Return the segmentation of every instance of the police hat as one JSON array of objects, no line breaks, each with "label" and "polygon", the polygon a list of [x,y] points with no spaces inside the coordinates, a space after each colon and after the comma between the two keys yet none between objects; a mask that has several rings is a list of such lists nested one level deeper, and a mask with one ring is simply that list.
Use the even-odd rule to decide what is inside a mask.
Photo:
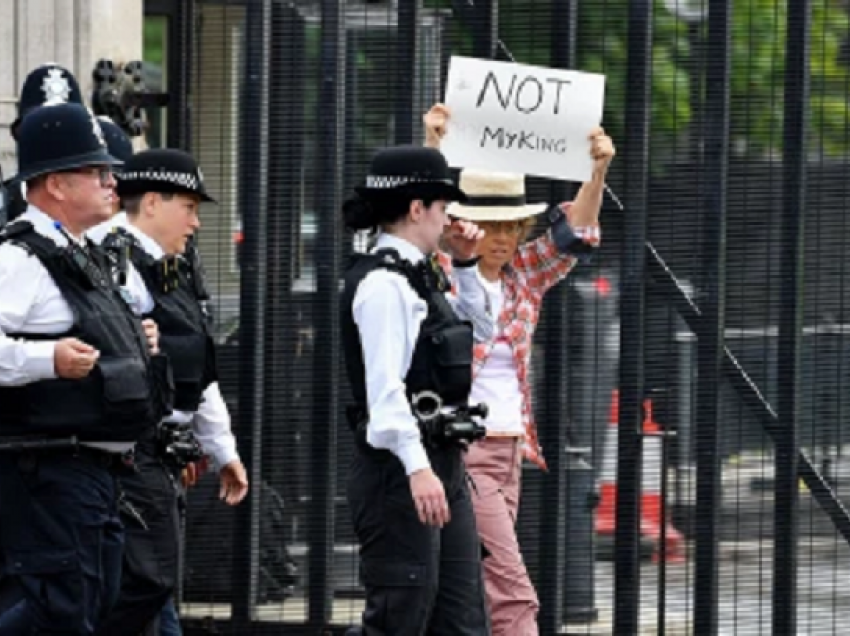
[{"label": "police hat", "polygon": [[23,118],[18,133],[17,145],[19,166],[18,181],[23,182],[41,175],[88,166],[101,165],[113,166],[122,163],[109,154],[101,128],[96,118],[82,105],[60,103],[53,105],[45,105],[32,111]]},{"label": "police hat", "polygon": [[17,118],[12,124],[11,128],[14,134],[27,113],[48,103],[74,103],[84,105],[83,96],[77,81],[71,72],[55,63],[50,62],[38,67],[29,73],[22,86],[20,97],[17,106]]},{"label": "police hat", "polygon": [[446,158],[436,149],[417,146],[395,146],[380,150],[373,156],[365,185],[355,188],[358,194],[367,199],[397,194],[419,198],[441,199],[448,201],[466,201],[466,195],[454,184]]},{"label": "police hat", "polygon": [[118,182],[117,195],[123,199],[131,196],[149,193],[172,193],[197,195],[202,201],[215,202],[207,193],[203,181],[203,175],[195,159],[187,153],[174,149],[150,149],[135,154],[124,164],[122,173]]},{"label": "police hat", "polygon": [[127,162],[134,153],[134,149],[131,140],[127,134],[107,116],[97,116],[102,130],[109,154],[122,162]]}]

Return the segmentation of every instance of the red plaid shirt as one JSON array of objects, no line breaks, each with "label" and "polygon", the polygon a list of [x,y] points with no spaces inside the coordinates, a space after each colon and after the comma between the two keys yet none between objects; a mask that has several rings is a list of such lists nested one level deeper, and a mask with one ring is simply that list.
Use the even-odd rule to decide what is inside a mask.
[{"label": "red plaid shirt", "polygon": [[[545,471],[546,465],[538,439],[531,401],[531,386],[529,372],[533,337],[539,318],[540,310],[545,293],[568,275],[578,260],[574,256],[560,253],[552,238],[551,233],[548,229],[543,235],[520,246],[510,264],[505,267],[502,273],[504,288],[504,303],[498,320],[494,339],[488,342],[476,344],[474,349],[473,378],[475,378],[487,360],[498,337],[503,337],[512,348],[520,386],[523,395],[522,414],[525,433],[524,456]],[[574,232],[589,242],[597,243],[599,239],[599,227],[590,228],[573,228]],[[451,261],[446,254],[440,254],[440,261],[447,273],[451,273]]]}]

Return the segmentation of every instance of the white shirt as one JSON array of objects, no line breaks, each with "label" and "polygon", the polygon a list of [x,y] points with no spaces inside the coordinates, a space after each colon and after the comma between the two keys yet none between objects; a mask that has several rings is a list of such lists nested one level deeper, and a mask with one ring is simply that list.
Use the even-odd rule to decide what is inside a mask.
[{"label": "white shirt", "polygon": [[[0,247],[0,386],[19,386],[55,378],[54,355],[56,341],[33,341],[6,337],[7,333],[65,334],[75,325],[73,312],[48,272],[37,258],[18,246],[5,242]],[[32,204],[18,220],[30,222],[37,233],[52,240],[61,248],[69,244],[66,236],[57,228],[54,220]],[[115,442],[92,442],[87,445],[114,452],[123,452],[133,447],[133,443]]]},{"label": "white shirt", "polygon": [[[488,416],[483,422],[488,432],[513,435],[524,435],[522,415],[523,396],[517,373],[517,368],[512,347],[506,339],[497,336],[486,360],[479,370],[473,383],[469,404],[487,403],[489,410]],[[476,268],[478,279],[487,295],[488,304],[494,324],[494,330],[504,304],[504,286],[502,280],[490,281],[481,276],[480,271]]]},{"label": "white shirt", "polygon": [[[174,411],[166,418],[168,422],[191,423],[194,434],[206,453],[210,455],[219,469],[231,462],[239,459],[236,447],[236,442],[231,430],[231,420],[218,383],[211,383],[204,392],[197,412],[193,413]],[[113,228],[120,227],[125,229],[136,238],[144,251],[154,259],[161,259],[164,255],[163,249],[154,240],[130,223],[125,213],[119,213],[110,220],[91,229],[87,234],[93,241],[101,243]],[[153,310],[155,303],[141,275],[132,263],[128,263],[127,279],[124,288],[128,293],[128,300],[134,312],[141,317]]]},{"label": "white shirt", "polygon": [[[367,441],[372,447],[388,450],[398,456],[408,475],[430,466],[421,438],[421,434],[407,398],[404,379],[409,369],[421,325],[427,314],[427,305],[400,274],[383,269],[377,269],[368,274],[360,283],[353,300],[352,314],[359,331],[363,355],[369,416],[366,434]],[[473,322],[476,338],[486,340],[491,337],[493,323],[486,311],[486,298],[475,274],[475,268],[455,268],[455,280],[458,290],[457,296],[447,295],[458,316]],[[371,252],[388,248],[396,249],[401,257],[415,264],[424,259],[424,254],[408,241],[389,234],[381,234]]]}]

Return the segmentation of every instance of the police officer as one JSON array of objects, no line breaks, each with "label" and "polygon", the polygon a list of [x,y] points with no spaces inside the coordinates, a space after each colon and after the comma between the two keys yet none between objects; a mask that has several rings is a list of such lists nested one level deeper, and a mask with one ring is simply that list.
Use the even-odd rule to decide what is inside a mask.
[{"label": "police officer", "polygon": [[113,256],[130,303],[138,315],[154,319],[160,327],[160,345],[172,362],[175,382],[175,410],[160,427],[159,434],[139,442],[134,456],[138,472],[121,480],[130,508],[124,518],[127,536],[121,595],[114,609],[97,634],[134,635],[146,628],[157,634],[153,622],[175,589],[178,568],[179,540],[176,479],[186,462],[200,459],[199,454],[184,456],[175,439],[191,447],[191,430],[220,470],[222,498],[233,505],[244,499],[248,486],[245,470],[239,459],[229,417],[218,383],[213,340],[203,302],[206,296],[196,255],[185,253],[189,239],[199,227],[199,203],[213,200],[206,192],[201,172],[193,157],[179,150],[156,149],[137,153],[125,162],[116,188],[126,210],[89,234]]},{"label": "police officer", "polygon": [[[99,124],[100,124],[109,153],[123,164],[127,162],[134,153],[134,149],[130,138],[110,117],[101,115],[97,117]],[[114,171],[119,175],[122,170],[122,165],[117,165]]]},{"label": "police officer", "polygon": [[98,122],[82,105],[62,104],[42,107],[25,116],[18,130],[19,181],[27,184],[28,209],[0,233],[0,515],[0,554],[5,586],[0,614],[0,634],[92,634],[117,597],[119,587],[123,532],[117,511],[116,473],[126,469],[126,455],[136,439],[150,431],[169,408],[162,357],[152,357],[158,336],[150,321],[144,331],[140,320],[132,314],[111,278],[101,251],[83,237],[86,230],[110,217],[115,182],[110,168],[118,162],[108,154]]},{"label": "police officer", "polygon": [[341,324],[347,371],[355,402],[348,412],[357,444],[348,484],[348,501],[360,547],[366,599],[362,630],[367,636],[437,634],[449,636],[490,634],[481,571],[481,548],[476,532],[462,456],[464,446],[481,435],[482,429],[466,410],[471,383],[473,332],[468,322],[462,322],[445,297],[448,285],[442,270],[431,257],[441,240],[453,255],[456,271],[474,271],[473,247],[482,234],[472,223],[448,223],[446,202],[466,199],[452,182],[447,164],[438,150],[416,147],[392,147],[375,154],[365,186],[344,207],[345,222],[351,230],[381,229],[372,253],[354,255],[344,277]]},{"label": "police officer", "polygon": [[[17,116],[10,129],[13,138],[17,140],[17,133],[23,117],[28,113],[46,103],[73,103],[84,105],[83,96],[76,78],[67,69],[49,61],[30,72],[23,83],[17,107]],[[5,201],[0,201],[0,227],[21,215],[27,209],[25,186],[16,179],[11,178],[3,183],[5,194]]]}]

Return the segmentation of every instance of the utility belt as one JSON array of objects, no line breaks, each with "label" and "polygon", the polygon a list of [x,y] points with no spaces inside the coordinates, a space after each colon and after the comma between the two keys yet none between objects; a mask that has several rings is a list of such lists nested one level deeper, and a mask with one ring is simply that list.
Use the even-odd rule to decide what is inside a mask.
[{"label": "utility belt", "polygon": [[28,461],[35,462],[41,457],[78,457],[117,474],[125,474],[132,473],[135,469],[132,449],[123,453],[113,452],[82,444],[75,436],[63,438],[6,437],[0,438],[0,455],[11,454],[19,455],[21,461]]},{"label": "utility belt", "polygon": [[[411,409],[417,421],[425,446],[434,449],[440,449],[456,447],[465,447],[486,435],[486,428],[477,422],[477,418],[486,419],[489,407],[483,403],[472,406],[445,407],[441,398],[434,392],[426,391],[415,395],[411,400]],[[366,440],[366,429],[368,422],[368,411],[361,406],[355,405],[347,407],[347,419],[361,448],[372,449]]]},{"label": "utility belt", "polygon": [[189,423],[182,423],[163,421],[157,426],[153,440],[157,456],[168,466],[181,470],[190,464],[200,461],[204,456],[203,448],[195,436]]}]

